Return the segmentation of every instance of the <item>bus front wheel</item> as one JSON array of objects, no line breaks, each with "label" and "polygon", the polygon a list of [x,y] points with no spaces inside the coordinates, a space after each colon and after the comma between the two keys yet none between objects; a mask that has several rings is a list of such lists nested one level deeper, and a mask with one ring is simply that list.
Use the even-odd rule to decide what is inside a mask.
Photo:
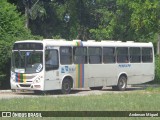
[{"label": "bus front wheel", "polygon": [[123,75],[121,77],[120,75],[117,86],[112,86],[113,91],[114,90],[123,91],[126,89],[127,85],[127,77]]},{"label": "bus front wheel", "polygon": [[69,94],[71,90],[71,84],[70,79],[66,78],[65,78],[62,83],[62,91],[61,89],[62,94]]}]

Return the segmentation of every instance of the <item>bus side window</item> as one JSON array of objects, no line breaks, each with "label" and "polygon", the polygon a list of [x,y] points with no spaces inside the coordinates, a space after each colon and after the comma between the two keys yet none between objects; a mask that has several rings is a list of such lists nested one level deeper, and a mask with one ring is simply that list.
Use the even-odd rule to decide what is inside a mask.
[{"label": "bus side window", "polygon": [[58,61],[58,51],[56,50],[46,50],[45,53],[45,67],[46,71],[51,70],[58,69],[59,66]]},{"label": "bus side window", "polygon": [[130,47],[129,51],[130,53],[130,62],[133,63],[140,63],[141,61],[141,49],[138,47]]},{"label": "bus side window", "polygon": [[104,47],[103,50],[103,62],[106,63],[115,63],[115,48],[113,47]]},{"label": "bus side window", "polygon": [[142,62],[153,62],[153,53],[152,48],[146,48],[148,47],[144,48],[146,47],[142,48]]},{"label": "bus side window", "polygon": [[117,62],[120,63],[128,63],[129,62],[128,59],[128,48],[126,47],[117,47]]},{"label": "bus side window", "polygon": [[85,47],[74,47],[73,49],[74,59],[74,63],[77,64],[86,64],[87,62],[87,48]]},{"label": "bus side window", "polygon": [[89,63],[92,64],[101,64],[102,62],[102,48],[100,47],[89,47],[88,49],[89,59]]},{"label": "bus side window", "polygon": [[63,64],[72,64],[72,48],[70,47],[60,47],[60,63]]}]

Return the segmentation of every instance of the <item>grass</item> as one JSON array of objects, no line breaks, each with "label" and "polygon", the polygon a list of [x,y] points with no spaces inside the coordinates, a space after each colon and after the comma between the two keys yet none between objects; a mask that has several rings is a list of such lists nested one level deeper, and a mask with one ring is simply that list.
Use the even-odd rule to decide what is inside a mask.
[{"label": "grass", "polygon": [[[131,93],[132,92],[126,93],[121,93],[117,94],[117,93],[99,95],[79,96],[58,97],[54,97],[46,95],[47,96],[41,96],[37,98],[25,98],[5,99],[1,99],[0,102],[0,111],[159,111],[160,109],[160,88],[148,88],[144,91],[140,91]],[[99,119],[97,118],[82,118],[85,119]],[[73,118],[62,118],[65,119],[75,119]],[[147,119],[149,120],[150,118],[140,118],[142,119]],[[119,119],[117,118],[107,118],[110,119]],[[141,119],[139,118],[130,118],[131,119]],[[118,118],[124,120],[125,118],[120,118]],[[47,118],[48,119],[54,119],[52,118]],[[58,119],[62,119],[60,118],[55,118]],[[82,119],[80,118],[75,118],[78,119]],[[99,118],[102,119],[106,119],[104,118]],[[46,119],[46,118],[42,118],[42,119]],[[126,119],[128,120],[129,118],[126,118]],[[17,117],[16,120],[18,120]]]},{"label": "grass", "polygon": [[56,98],[44,96],[39,98],[24,98],[8,99],[4,99],[0,100],[0,108],[1,112],[2,110],[9,111],[7,110],[18,111],[45,111],[85,111],[83,110],[90,111],[94,110],[101,111],[120,111],[118,110],[130,111],[139,110],[137,111],[146,110],[159,110],[160,108],[160,94],[158,93],[137,93],[125,94],[122,93],[118,94],[112,94],[94,95],[86,96],[58,97]]}]

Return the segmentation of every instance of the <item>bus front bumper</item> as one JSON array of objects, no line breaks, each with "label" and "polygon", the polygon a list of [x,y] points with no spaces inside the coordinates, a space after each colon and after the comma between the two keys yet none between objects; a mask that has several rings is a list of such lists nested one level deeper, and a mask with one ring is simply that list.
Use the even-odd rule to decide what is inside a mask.
[{"label": "bus front bumper", "polygon": [[20,90],[43,90],[43,88],[41,84],[32,84],[24,83],[26,84],[22,83],[17,83],[11,82],[11,89]]}]

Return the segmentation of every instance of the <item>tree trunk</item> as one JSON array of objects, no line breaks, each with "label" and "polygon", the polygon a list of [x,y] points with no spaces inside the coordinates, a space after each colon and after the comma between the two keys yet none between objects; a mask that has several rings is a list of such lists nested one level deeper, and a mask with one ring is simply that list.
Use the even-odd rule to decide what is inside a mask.
[{"label": "tree trunk", "polygon": [[157,55],[160,55],[160,34],[158,35],[157,44]]},{"label": "tree trunk", "polygon": [[28,30],[29,24],[29,3],[27,2],[25,6],[25,26]]}]

